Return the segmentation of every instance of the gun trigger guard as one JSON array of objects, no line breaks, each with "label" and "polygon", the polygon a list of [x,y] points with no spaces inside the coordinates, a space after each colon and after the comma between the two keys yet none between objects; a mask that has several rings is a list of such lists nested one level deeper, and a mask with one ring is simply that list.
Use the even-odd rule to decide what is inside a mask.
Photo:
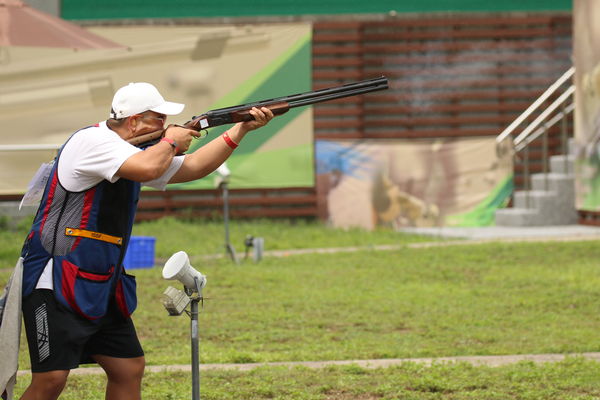
[{"label": "gun trigger guard", "polygon": [[208,131],[205,129],[203,129],[198,131],[200,135],[193,138],[199,140],[204,138],[208,135]]}]

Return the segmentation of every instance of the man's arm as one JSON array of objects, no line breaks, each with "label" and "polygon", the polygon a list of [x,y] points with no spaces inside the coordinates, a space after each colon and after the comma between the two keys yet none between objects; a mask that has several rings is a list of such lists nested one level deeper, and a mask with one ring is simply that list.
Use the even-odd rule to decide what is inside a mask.
[{"label": "man's arm", "polygon": [[[187,154],[181,167],[168,183],[178,183],[191,181],[202,178],[217,169],[232,153],[234,149],[230,146],[221,135],[200,148],[191,154]],[[273,114],[270,109],[264,107],[261,109],[253,108],[249,113],[253,115],[254,120],[236,124],[227,131],[229,137],[234,143],[239,144],[248,132],[259,128],[265,125],[273,118]]]},{"label": "man's arm", "polygon": [[192,135],[198,135],[198,132],[193,130],[176,126],[173,126],[166,129],[165,137],[173,139],[177,145],[178,149],[176,149],[166,141],[162,141],[152,146],[129,157],[121,166],[115,175],[127,179],[139,182],[146,182],[154,180],[163,175],[171,163],[172,159],[176,155],[178,151],[184,152],[188,149],[192,139]]}]

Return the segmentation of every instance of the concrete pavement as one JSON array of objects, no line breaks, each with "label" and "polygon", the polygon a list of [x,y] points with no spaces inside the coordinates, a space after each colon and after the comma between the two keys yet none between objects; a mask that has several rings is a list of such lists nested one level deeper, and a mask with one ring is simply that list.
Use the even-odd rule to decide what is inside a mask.
[{"label": "concrete pavement", "polygon": [[582,239],[600,239],[600,227],[581,225],[563,225],[561,226],[517,227],[504,227],[500,226],[482,227],[434,227],[400,228],[399,232],[423,235],[447,239],[489,240],[518,239],[538,239],[536,240],[563,238],[569,238],[573,240]]}]

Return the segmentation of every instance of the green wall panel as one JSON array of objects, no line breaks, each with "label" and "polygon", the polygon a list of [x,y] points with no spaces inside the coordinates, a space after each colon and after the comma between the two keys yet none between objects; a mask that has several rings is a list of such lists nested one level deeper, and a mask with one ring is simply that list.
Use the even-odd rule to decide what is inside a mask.
[{"label": "green wall panel", "polygon": [[572,0],[496,0],[492,1],[472,0],[422,0],[418,1],[392,0],[367,1],[359,0],[306,0],[301,2],[289,0],[256,0],[252,1],[230,0],[225,2],[185,0],[101,0],[62,0],[61,12],[63,18],[77,20],[149,18],[222,17],[264,16],[318,14],[386,13],[393,9],[399,13],[432,12],[460,11],[467,12],[545,11],[567,11],[572,9]]},{"label": "green wall panel", "polygon": [[[307,107],[297,107],[276,118],[265,127],[254,133],[248,134],[244,139],[243,145],[228,159],[227,164],[232,172],[230,188],[287,187],[314,187],[314,173],[313,148],[312,144],[276,148],[269,151],[258,151],[261,147],[302,114],[309,111]],[[311,90],[311,35],[309,34],[300,39],[284,53],[272,61],[268,66],[213,105],[213,109],[241,104],[306,92]],[[214,173],[204,178],[191,182],[169,185],[169,189],[207,189],[214,188]],[[193,143],[190,149],[195,150],[227,129],[232,125],[210,128],[208,138]]]}]

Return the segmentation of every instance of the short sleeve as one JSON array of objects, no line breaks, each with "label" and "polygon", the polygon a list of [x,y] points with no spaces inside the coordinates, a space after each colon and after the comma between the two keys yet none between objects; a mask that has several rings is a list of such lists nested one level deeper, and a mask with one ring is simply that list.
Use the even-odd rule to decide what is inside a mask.
[{"label": "short sleeve", "polygon": [[173,158],[173,159],[170,165],[162,176],[154,180],[142,183],[144,186],[148,186],[160,190],[165,190],[166,186],[174,175],[179,170],[182,165],[184,161],[185,156],[177,156]]},{"label": "short sleeve", "polygon": [[103,180],[107,180],[114,183],[120,178],[115,174],[128,158],[142,150],[128,143],[113,131],[101,125],[94,127],[86,128],[75,133],[64,146],[59,158],[58,171],[59,181],[67,190],[77,192],[82,191],[94,186]]}]

